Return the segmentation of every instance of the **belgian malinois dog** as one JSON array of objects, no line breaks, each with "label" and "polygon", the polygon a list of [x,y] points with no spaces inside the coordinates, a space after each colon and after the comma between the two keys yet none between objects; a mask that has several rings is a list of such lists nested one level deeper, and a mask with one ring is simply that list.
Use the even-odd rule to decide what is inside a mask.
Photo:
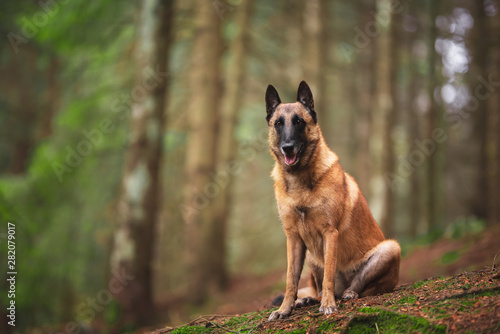
[{"label": "belgian malinois dog", "polygon": [[[276,162],[272,174],[278,209],[287,239],[287,268],[286,291],[281,307],[270,315],[269,320],[281,319],[290,315],[293,307],[299,307],[321,301],[320,311],[327,315],[337,311],[335,298],[349,299],[389,292],[398,284],[401,247],[396,241],[386,239],[373,217],[365,199],[354,179],[341,169],[338,156],[327,147],[318,123],[311,90],[304,80],[299,85],[296,103],[282,103],[275,88],[269,84],[265,95],[269,134],[268,139],[271,152]],[[306,254],[311,271],[309,294],[296,301],[298,294],[298,285]]]}]

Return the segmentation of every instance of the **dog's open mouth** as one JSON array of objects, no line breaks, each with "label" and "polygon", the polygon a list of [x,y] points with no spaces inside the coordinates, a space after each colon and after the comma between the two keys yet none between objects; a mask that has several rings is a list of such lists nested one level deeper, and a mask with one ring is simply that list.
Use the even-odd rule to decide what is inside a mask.
[{"label": "dog's open mouth", "polygon": [[295,164],[298,160],[297,158],[297,154],[289,155],[285,154],[284,157],[285,163],[290,166]]}]

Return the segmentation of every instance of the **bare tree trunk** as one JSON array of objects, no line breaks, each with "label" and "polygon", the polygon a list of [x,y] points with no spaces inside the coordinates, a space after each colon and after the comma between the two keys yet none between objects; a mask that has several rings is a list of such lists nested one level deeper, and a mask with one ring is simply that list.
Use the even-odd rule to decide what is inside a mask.
[{"label": "bare tree trunk", "polygon": [[[422,84],[422,79],[419,74],[418,69],[418,61],[412,53],[413,43],[420,36],[412,36],[408,38],[407,52],[410,54],[409,68],[410,79],[407,106],[408,114],[406,120],[406,127],[408,134],[408,146],[410,150],[416,140],[420,138],[419,127],[419,120],[417,104],[417,96]],[[421,210],[421,202],[422,194],[421,181],[422,183],[421,171],[417,168],[408,171],[410,174],[408,198],[409,222],[409,234],[411,238],[416,238],[419,232],[419,227],[422,215]],[[411,2],[409,10],[418,19],[420,12],[419,6]]]},{"label": "bare tree trunk", "polygon": [[38,137],[41,138],[45,138],[49,137],[52,133],[52,121],[55,115],[58,111],[60,106],[61,96],[61,86],[58,77],[60,66],[60,61],[56,56],[52,56],[50,64],[47,73],[48,82],[47,83],[46,105],[44,114],[41,117],[41,122]]},{"label": "bare tree trunk", "polygon": [[153,249],[155,242],[154,234],[158,211],[159,196],[161,187],[160,170],[162,155],[162,143],[166,102],[166,73],[170,41],[173,0],[144,0],[141,15],[135,56],[137,66],[136,85],[132,92],[135,102],[132,109],[130,127],[130,145],[126,155],[126,159],[122,182],[123,191],[118,205],[118,226],[114,236],[114,243],[110,261],[112,276],[120,275],[129,280],[121,288],[117,287],[113,293],[121,305],[123,314],[121,325],[129,323],[144,324],[150,322],[153,313],[152,272]]},{"label": "bare tree trunk", "polygon": [[328,44],[331,42],[326,33],[327,17],[327,5],[326,0],[312,0],[304,2],[302,22],[301,64],[302,70],[302,80],[306,80],[315,94],[315,108],[320,116],[326,112],[326,81],[325,75]]},{"label": "bare tree trunk", "polygon": [[213,200],[220,195],[221,188],[214,175],[216,155],[217,112],[220,98],[219,69],[222,42],[220,29],[221,21],[209,0],[195,3],[195,16],[196,28],[191,56],[191,64],[189,82],[191,92],[190,103],[188,110],[188,118],[190,130],[186,154],[186,171],[185,200],[183,210],[184,219],[186,224],[186,233],[189,279],[188,285],[190,302],[201,303],[206,299],[211,284],[216,276],[214,269],[210,265],[216,256],[215,247],[212,235],[215,226],[213,218],[214,210]]},{"label": "bare tree trunk", "polygon": [[[399,21],[400,15],[392,14],[390,24],[389,39],[386,51],[385,61],[389,61],[389,57],[393,58],[389,66],[386,67],[387,73],[382,76],[389,76],[383,80],[388,80],[387,86],[388,92],[384,92],[384,94],[390,93],[387,97],[388,101],[382,101],[384,123],[382,135],[383,144],[382,148],[383,170],[385,176],[391,175],[395,176],[395,161],[394,144],[392,140],[392,133],[396,123],[397,114],[396,110],[397,104],[397,73],[400,62],[399,47],[399,36],[398,29],[402,28]],[[391,238],[395,236],[394,228],[395,202],[396,185],[395,180],[391,180],[387,176],[384,184],[384,199],[382,215],[380,223],[386,237]]]},{"label": "bare tree trunk", "polygon": [[[476,176],[476,185],[475,194],[471,202],[471,211],[477,218],[487,218],[488,202],[484,200],[484,196],[488,197],[488,173],[486,172],[488,168],[487,150],[488,136],[488,102],[483,100],[478,100],[478,109],[473,113],[474,121],[474,137],[479,147],[477,159]],[[489,43],[484,36],[488,36],[488,21],[484,11],[484,5],[482,1],[473,2],[472,12],[474,19],[474,25],[471,38],[471,49],[473,56],[473,67],[470,72],[471,74],[471,82],[477,81],[477,77],[481,76],[486,79],[488,75],[488,59]]]},{"label": "bare tree trunk", "polygon": [[[370,183],[372,165],[370,155],[370,142],[372,135],[372,112],[376,97],[376,60],[375,56],[376,46],[376,42],[372,41],[367,47],[367,52],[363,52],[359,55],[362,62],[360,66],[355,66],[357,74],[358,101],[359,105],[357,126],[358,130],[358,167],[359,165],[357,181],[366,199],[370,201],[371,196]],[[371,3],[361,3],[359,11],[364,14],[360,17],[363,25],[370,21],[372,18],[370,13],[375,10],[375,6]]]},{"label": "bare tree trunk", "polygon": [[[434,97],[434,93],[436,86],[436,53],[434,46],[437,36],[436,17],[437,19],[437,8],[438,4],[434,2],[429,2],[430,29],[428,39],[429,61],[429,80],[427,88],[430,104],[427,119],[427,131],[426,138],[429,139],[433,138],[433,132],[437,127],[437,123],[439,115],[438,107]],[[437,148],[428,156],[427,169],[427,181],[426,185],[427,193],[427,224],[426,231],[428,232],[437,225],[437,211],[439,207],[438,202],[442,199],[438,199],[439,195],[438,174],[438,165]]]},{"label": "bare tree trunk", "polygon": [[217,286],[221,289],[226,288],[228,279],[226,264],[226,247],[227,223],[229,216],[229,210],[231,205],[232,179],[234,177],[236,140],[234,134],[238,112],[241,108],[243,95],[245,66],[247,30],[254,4],[253,0],[245,0],[237,10],[235,21],[238,28],[238,32],[231,44],[229,50],[231,57],[228,67],[224,94],[222,100],[222,106],[218,124],[219,132],[217,138],[217,175],[221,183],[220,193],[214,200],[214,227],[211,234],[214,256],[212,266]]},{"label": "bare tree trunk", "polygon": [[[370,152],[373,169],[373,176],[371,180],[371,184],[372,200],[371,204],[372,212],[375,218],[380,224],[384,233],[387,233],[386,213],[386,197],[388,193],[386,189],[391,184],[387,179],[387,174],[384,170],[385,166],[386,146],[384,135],[386,131],[387,116],[392,108],[391,87],[390,31],[390,18],[385,26],[381,24],[378,27],[380,32],[374,41],[375,43],[375,57],[376,61],[375,74],[374,78],[376,83],[375,94],[375,108],[372,119],[373,128],[372,137],[370,144]],[[387,8],[387,1],[379,0],[377,3],[377,12]]]},{"label": "bare tree trunk", "polygon": [[488,122],[489,126],[488,133],[487,153],[488,157],[488,169],[487,167],[489,189],[488,187],[488,222],[490,225],[495,224],[500,224],[500,129],[500,113],[498,109],[500,104],[500,87],[497,85],[500,80],[500,14],[498,11],[500,4],[499,0],[494,1],[497,11],[495,15],[489,19],[490,53],[489,65],[490,64],[489,72],[493,80],[497,83],[492,92],[488,102],[488,108],[490,120]]}]

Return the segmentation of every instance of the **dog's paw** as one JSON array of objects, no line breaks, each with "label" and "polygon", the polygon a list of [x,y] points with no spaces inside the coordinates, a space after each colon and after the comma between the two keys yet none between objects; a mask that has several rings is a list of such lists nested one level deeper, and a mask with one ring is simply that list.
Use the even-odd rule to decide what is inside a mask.
[{"label": "dog's paw", "polygon": [[338,309],[336,305],[332,305],[334,306],[321,306],[318,310],[326,315],[329,315],[334,313],[338,311]]},{"label": "dog's paw", "polygon": [[268,321],[272,321],[276,320],[283,319],[287,318],[291,313],[291,311],[284,311],[276,310],[278,311],[273,311],[270,316],[269,315]]},{"label": "dog's paw", "polygon": [[351,299],[355,299],[359,297],[359,295],[354,291],[350,290],[346,290],[343,294],[342,299],[348,300]]},{"label": "dog's paw", "polygon": [[305,298],[298,299],[295,303],[295,307],[298,308],[307,306],[312,305],[318,304],[319,302],[316,298],[310,297],[303,297]]},{"label": "dog's paw", "polygon": [[321,303],[321,307],[318,310],[326,315],[329,315],[334,313],[338,311],[338,309],[336,305],[335,299],[333,294],[325,294],[322,299]]}]

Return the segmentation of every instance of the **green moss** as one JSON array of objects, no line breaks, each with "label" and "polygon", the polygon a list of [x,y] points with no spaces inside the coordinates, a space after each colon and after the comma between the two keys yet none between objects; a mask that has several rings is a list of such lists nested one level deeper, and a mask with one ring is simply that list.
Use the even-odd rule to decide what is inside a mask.
[{"label": "green moss", "polygon": [[269,329],[264,333],[270,333],[268,334],[274,333],[272,334],[279,333],[296,334],[305,334],[307,330],[303,328],[301,329],[297,329],[289,331],[278,330],[276,329]]},{"label": "green moss", "polygon": [[410,290],[415,289],[421,288],[421,287],[425,285],[426,281],[422,281],[418,282],[414,284],[409,288]]},{"label": "green moss", "polygon": [[306,333],[306,329],[302,328],[301,329],[297,329],[290,331],[283,332],[283,333],[296,334],[302,334]]},{"label": "green moss", "polygon": [[354,333],[358,334],[365,333],[374,333],[378,332],[385,333],[403,333],[410,332],[433,333],[446,333],[446,327],[441,325],[431,325],[426,319],[403,315],[381,310],[379,313],[367,316],[359,316],[354,318],[350,323],[345,333]]},{"label": "green moss", "polygon": [[450,316],[446,310],[441,306],[443,304],[441,304],[434,307],[424,308],[422,311],[425,313],[427,313],[438,319],[446,318]]},{"label": "green moss", "polygon": [[464,300],[466,301],[462,301],[462,305],[467,306],[465,307],[470,307],[474,305],[475,303],[475,301],[473,300],[467,301],[469,300]]},{"label": "green moss", "polygon": [[327,321],[321,324],[317,327],[317,332],[322,333],[323,331],[328,332],[329,332],[335,329],[336,323],[332,321]]},{"label": "green moss", "polygon": [[469,298],[484,297],[491,297],[500,294],[500,288],[495,288],[493,289],[484,291],[477,293],[473,293],[467,294],[465,298]]},{"label": "green moss", "polygon": [[362,313],[376,313],[380,311],[381,310],[379,310],[375,308],[367,307],[363,307],[358,310],[358,311]]},{"label": "green moss", "polygon": [[455,281],[451,280],[444,280],[437,282],[435,289],[438,291],[441,291],[447,289],[453,288],[455,284]]},{"label": "green moss", "polygon": [[233,317],[223,322],[221,325],[225,327],[234,327],[242,324],[248,321],[249,317],[253,314],[243,314],[245,315],[237,316]]},{"label": "green moss", "polygon": [[182,334],[201,333],[211,333],[211,330],[208,328],[200,326],[184,326],[179,328],[178,328],[173,331],[172,330],[172,334]]},{"label": "green moss", "polygon": [[403,297],[398,301],[396,302],[399,304],[413,304],[417,301],[417,297],[412,295]]}]

